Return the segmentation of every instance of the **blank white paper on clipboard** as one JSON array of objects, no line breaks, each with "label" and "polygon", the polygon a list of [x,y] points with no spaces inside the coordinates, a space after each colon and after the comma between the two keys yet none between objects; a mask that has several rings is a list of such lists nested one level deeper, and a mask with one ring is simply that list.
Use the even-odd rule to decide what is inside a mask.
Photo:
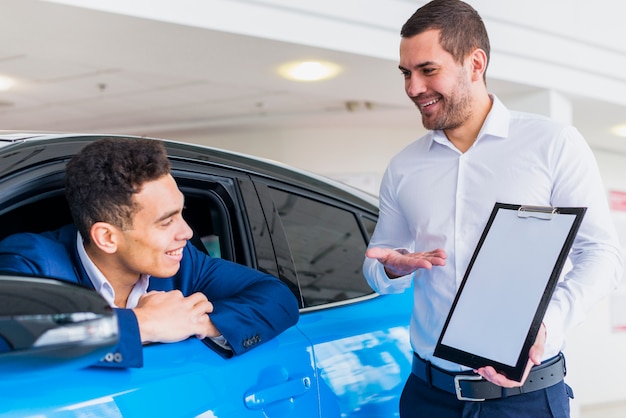
[{"label": "blank white paper on clipboard", "polygon": [[497,203],[471,260],[435,350],[435,355],[474,368],[490,365],[514,380],[520,380],[528,358],[528,351],[534,340],[586,208],[543,208]]}]

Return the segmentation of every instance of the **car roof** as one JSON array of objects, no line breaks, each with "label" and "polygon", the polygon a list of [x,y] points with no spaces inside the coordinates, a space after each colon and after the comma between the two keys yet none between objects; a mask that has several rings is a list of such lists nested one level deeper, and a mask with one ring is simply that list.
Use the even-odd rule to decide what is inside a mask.
[{"label": "car roof", "polygon": [[[349,201],[357,201],[370,207],[368,209],[377,211],[378,202],[375,196],[337,181],[275,161],[245,154],[206,146],[158,138],[149,138],[164,142],[170,159],[175,160],[209,163],[268,178],[323,193],[331,191],[336,196]],[[137,136],[96,134],[64,133],[37,133],[0,131],[0,158],[3,162],[0,172],[1,177],[29,166],[48,161],[68,160],[88,143],[107,137],[130,138],[146,138]]]}]

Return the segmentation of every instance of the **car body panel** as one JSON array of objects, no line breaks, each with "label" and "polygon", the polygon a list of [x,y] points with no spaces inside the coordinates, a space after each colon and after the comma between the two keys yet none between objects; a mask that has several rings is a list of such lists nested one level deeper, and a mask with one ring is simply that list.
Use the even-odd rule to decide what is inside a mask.
[{"label": "car body panel", "polygon": [[[306,417],[318,417],[318,398],[312,364],[312,355],[302,334],[294,327],[249,353],[226,360],[210,350],[199,340],[191,339],[173,344],[156,344],[144,348],[144,368],[117,370],[92,367],[80,370],[67,371],[61,375],[0,382],[0,416],[80,417],[85,416],[130,417],[156,416],[181,417],[203,416],[228,417],[283,417],[294,411],[310,411]],[[301,383],[286,388],[260,408],[252,409],[246,405],[244,394],[258,393],[263,389],[275,388],[289,381]],[[306,377],[311,384],[306,387],[302,382]],[[264,360],[261,368],[258,363],[259,358]],[[32,391],[36,387],[36,397]]]},{"label": "car body panel", "polygon": [[410,291],[402,294],[377,297],[357,303],[340,306],[333,309],[326,309],[301,315],[298,326],[311,340],[320,377],[323,381],[337,397],[342,417],[391,417],[398,416],[398,399],[411,368],[411,352],[408,333],[407,320],[412,301]]}]

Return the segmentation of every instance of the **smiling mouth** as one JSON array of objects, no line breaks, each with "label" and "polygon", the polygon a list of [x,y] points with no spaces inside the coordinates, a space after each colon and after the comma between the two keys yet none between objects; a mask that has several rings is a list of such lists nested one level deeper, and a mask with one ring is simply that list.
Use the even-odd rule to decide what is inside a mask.
[{"label": "smiling mouth", "polygon": [[182,255],[183,251],[183,248],[179,248],[179,249],[172,251],[166,252],[167,255],[172,256],[178,256]]},{"label": "smiling mouth", "polygon": [[424,109],[438,102],[439,102],[440,99],[438,98],[436,98],[422,104],[418,104],[418,106],[422,109]]}]

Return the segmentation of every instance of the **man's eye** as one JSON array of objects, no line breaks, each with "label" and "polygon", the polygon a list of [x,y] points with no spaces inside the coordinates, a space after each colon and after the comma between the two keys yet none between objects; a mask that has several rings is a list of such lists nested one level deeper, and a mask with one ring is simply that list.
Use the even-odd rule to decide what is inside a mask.
[{"label": "man's eye", "polygon": [[409,71],[402,71],[401,73],[405,79],[406,79],[410,78],[411,74]]}]

